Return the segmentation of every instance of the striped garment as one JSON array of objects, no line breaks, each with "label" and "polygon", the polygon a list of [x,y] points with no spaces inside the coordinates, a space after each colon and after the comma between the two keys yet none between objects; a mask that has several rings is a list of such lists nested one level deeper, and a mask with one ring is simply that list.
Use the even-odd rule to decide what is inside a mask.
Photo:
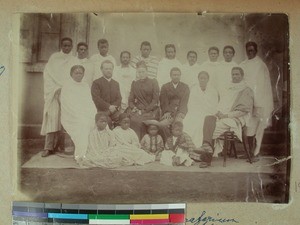
[{"label": "striped garment", "polygon": [[136,64],[141,61],[144,61],[146,63],[148,71],[148,77],[151,78],[157,78],[158,66],[159,62],[157,58],[154,56],[149,56],[148,58],[144,58],[141,56],[137,56],[133,58],[130,63],[133,68],[136,68]]}]

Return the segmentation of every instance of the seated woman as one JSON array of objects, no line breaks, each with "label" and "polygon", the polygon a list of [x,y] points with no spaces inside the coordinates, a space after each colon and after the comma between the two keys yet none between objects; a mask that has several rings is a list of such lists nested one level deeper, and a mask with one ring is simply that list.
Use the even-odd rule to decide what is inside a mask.
[{"label": "seated woman", "polygon": [[71,68],[70,74],[72,79],[69,79],[63,86],[61,92],[61,122],[64,128],[70,136],[75,146],[75,151],[74,153],[75,159],[79,164],[85,156],[87,150],[89,133],[94,126],[94,116],[97,111],[92,99],[89,85],[85,82],[81,82],[84,76],[84,67],[80,65],[76,65]]},{"label": "seated woman", "polygon": [[198,75],[198,85],[192,86],[190,96],[188,103],[188,111],[185,118],[184,117],[185,130],[191,137],[195,145],[198,147],[202,146],[203,128],[204,118],[209,115],[214,115],[217,113],[218,99],[218,94],[216,89],[208,85],[209,81],[209,74],[205,71],[201,71]]},{"label": "seated woman", "polygon": [[140,145],[139,140],[135,132],[130,127],[130,116],[126,113],[122,113],[119,117],[120,125],[113,130],[116,140],[116,146],[113,148],[120,154],[127,157],[124,157],[124,162],[128,165],[143,165],[147,163],[154,162],[155,160],[155,155],[150,154],[146,152],[142,149]]},{"label": "seated woman", "polygon": [[159,115],[159,109],[158,105],[159,95],[159,88],[157,80],[148,78],[148,74],[147,67],[144,61],[141,61],[136,64],[138,80],[132,82],[131,89],[128,102],[129,106],[126,112],[130,114],[131,118],[131,127],[137,134],[140,140],[141,140],[145,133],[146,133],[146,129],[143,123],[144,120],[158,119]]}]

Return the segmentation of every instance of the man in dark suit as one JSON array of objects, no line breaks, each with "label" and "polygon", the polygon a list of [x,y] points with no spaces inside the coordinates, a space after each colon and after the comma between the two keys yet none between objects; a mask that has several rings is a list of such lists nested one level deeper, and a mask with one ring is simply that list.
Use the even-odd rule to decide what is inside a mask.
[{"label": "man in dark suit", "polygon": [[[170,72],[171,81],[163,85],[161,89],[160,98],[160,105],[162,113],[161,124],[166,128],[175,121],[180,121],[182,122],[188,110],[187,105],[189,98],[190,91],[188,85],[184,83],[180,82],[181,75],[181,71],[178,67],[173,67]],[[169,135],[168,129],[164,129],[165,136]]]},{"label": "man in dark suit", "polygon": [[91,90],[92,97],[98,111],[99,112],[104,112],[109,116],[110,120],[108,124],[110,128],[113,128],[113,123],[118,125],[118,118],[120,113],[119,109],[120,109],[122,97],[121,98],[119,83],[112,78],[114,66],[112,62],[108,60],[103,61],[100,68],[103,74],[103,76],[95,80],[92,85]]}]

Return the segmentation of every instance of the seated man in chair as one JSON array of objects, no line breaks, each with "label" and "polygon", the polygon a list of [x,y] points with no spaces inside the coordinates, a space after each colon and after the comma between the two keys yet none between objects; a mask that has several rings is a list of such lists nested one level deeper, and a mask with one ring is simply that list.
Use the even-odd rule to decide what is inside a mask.
[{"label": "seated man in chair", "polygon": [[244,73],[241,67],[233,67],[232,72],[232,83],[223,96],[221,96],[216,115],[206,117],[204,122],[203,133],[203,143],[200,149],[200,157],[201,161],[200,166],[201,168],[209,166],[211,162],[213,154],[215,157],[222,151],[222,147],[219,143],[214,144],[214,140],[226,131],[233,131],[240,140],[242,140],[242,127],[245,126],[249,114],[253,109],[253,101],[254,96],[253,92],[250,88],[246,86],[244,79]]}]

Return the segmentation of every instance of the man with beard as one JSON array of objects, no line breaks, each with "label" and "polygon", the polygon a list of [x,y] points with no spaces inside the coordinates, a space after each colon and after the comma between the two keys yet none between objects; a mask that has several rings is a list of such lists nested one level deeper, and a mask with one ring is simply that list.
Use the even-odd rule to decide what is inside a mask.
[{"label": "man with beard", "polygon": [[92,97],[98,112],[102,112],[106,114],[109,119],[108,123],[110,128],[114,128],[112,126],[118,124],[118,120],[120,112],[121,101],[122,99],[120,91],[119,83],[112,78],[113,74],[114,66],[112,62],[108,60],[102,61],[101,69],[103,76],[95,80],[92,85],[91,89]]}]

